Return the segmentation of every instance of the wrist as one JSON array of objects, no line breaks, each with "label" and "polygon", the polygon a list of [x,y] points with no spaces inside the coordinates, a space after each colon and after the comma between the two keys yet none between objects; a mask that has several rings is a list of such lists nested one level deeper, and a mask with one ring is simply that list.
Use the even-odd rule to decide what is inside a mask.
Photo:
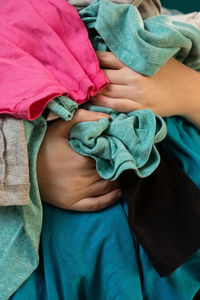
[{"label": "wrist", "polygon": [[193,91],[193,92],[188,100],[189,100],[187,106],[185,106],[185,108],[184,112],[182,116],[187,120],[192,123],[199,128],[200,128],[200,91]]},{"label": "wrist", "polygon": [[182,117],[184,117],[184,118],[193,124],[198,128],[200,129],[200,109],[192,113]]},{"label": "wrist", "polygon": [[184,89],[185,93],[184,97],[185,101],[183,101],[182,108],[183,113],[181,115],[186,119],[195,125],[200,128],[200,75],[199,73],[195,71],[190,69],[190,78],[188,78],[187,86],[187,90]]}]

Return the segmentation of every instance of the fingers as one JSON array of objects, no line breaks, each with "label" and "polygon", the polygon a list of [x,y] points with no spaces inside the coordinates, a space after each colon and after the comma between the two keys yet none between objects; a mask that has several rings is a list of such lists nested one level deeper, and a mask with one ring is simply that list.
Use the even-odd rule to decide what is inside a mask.
[{"label": "fingers", "polygon": [[69,209],[80,211],[96,211],[101,210],[115,203],[118,198],[120,197],[121,193],[119,189],[116,189],[112,191],[100,196],[94,197],[90,197],[83,199],[78,202],[74,203]]},{"label": "fingers", "polygon": [[112,52],[98,51],[97,50],[96,54],[99,61],[100,66],[103,68],[116,69],[114,70],[119,69],[125,66]]},{"label": "fingers", "polygon": [[[101,178],[99,180],[98,176],[96,177],[97,172],[96,172],[92,174],[93,180],[91,182],[89,177],[84,179],[84,181],[85,183],[83,187],[81,183],[81,177],[80,180],[80,186],[76,188],[78,189],[73,193],[74,200],[72,203],[72,204],[76,202],[82,198],[94,197],[106,194],[116,189],[119,189],[119,183],[116,181],[111,181],[105,180]],[[66,198],[70,197],[70,195],[66,195]],[[87,183],[87,187],[86,185]],[[81,198],[80,196],[81,194]]]},{"label": "fingers", "polygon": [[84,109],[78,109],[74,115],[74,118],[72,120],[73,125],[80,122],[95,121],[97,121],[103,118],[105,118],[109,119],[109,117],[108,115],[104,113],[98,112],[89,111]]},{"label": "fingers", "polygon": [[124,71],[122,70],[124,69],[119,70],[103,69],[104,72],[106,76],[109,81],[110,84],[121,85],[127,85],[127,77]]},{"label": "fingers", "polygon": [[142,109],[142,106],[138,103],[133,100],[128,99],[114,98],[107,97],[103,95],[98,95],[92,99],[91,102],[93,104],[100,106],[107,107],[111,108],[116,111],[125,113],[130,112],[134,110]]},{"label": "fingers", "polygon": [[[66,194],[66,188],[62,182],[59,188],[59,194],[57,193],[56,207],[57,206],[61,208],[71,210],[90,211],[95,210],[102,209],[112,204],[121,194],[119,187],[118,181],[113,181],[113,182],[101,179],[96,181],[95,183],[88,184],[87,188],[83,186],[81,188],[81,178],[80,181],[80,185],[75,190],[72,186],[72,191],[68,186]],[[49,195],[46,198],[46,191],[43,195],[43,201],[47,201],[49,203],[55,205],[55,198],[54,200],[55,195]]]},{"label": "fingers", "polygon": [[97,196],[105,194],[109,192],[118,188],[119,188],[119,185],[117,181],[111,181],[105,180],[101,178],[101,179],[97,181],[91,185],[86,189],[85,188],[85,193],[83,195],[84,199],[85,198],[89,196]]},{"label": "fingers", "polygon": [[102,90],[99,94],[99,95],[103,95],[112,98],[124,98],[125,96],[130,99],[130,88],[128,86],[122,85],[109,84],[109,85]]}]

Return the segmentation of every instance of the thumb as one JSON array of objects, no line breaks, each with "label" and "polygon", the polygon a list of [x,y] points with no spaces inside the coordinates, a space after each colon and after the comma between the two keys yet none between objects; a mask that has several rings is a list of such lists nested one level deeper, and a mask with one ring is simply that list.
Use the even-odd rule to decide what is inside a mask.
[{"label": "thumb", "polygon": [[76,124],[80,122],[97,121],[104,118],[109,119],[109,115],[105,114],[105,113],[89,111],[84,109],[78,109],[75,113],[72,120],[69,121],[59,120],[55,122],[50,126],[54,127],[51,129],[56,132],[54,134],[64,136],[68,138],[72,127]]}]

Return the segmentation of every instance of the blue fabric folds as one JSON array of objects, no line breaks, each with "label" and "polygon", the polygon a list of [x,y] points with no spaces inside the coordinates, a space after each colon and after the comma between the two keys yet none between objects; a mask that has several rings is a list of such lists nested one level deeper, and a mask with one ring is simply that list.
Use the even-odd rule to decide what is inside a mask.
[{"label": "blue fabric folds", "polygon": [[15,294],[11,299],[16,300],[110,300],[191,300],[199,288],[200,268],[199,270],[200,258],[200,252],[197,253],[182,266],[171,275],[165,278],[160,278],[154,269],[142,248],[133,235],[132,239],[126,216],[126,211],[127,207],[119,203],[103,211],[94,213],[88,213],[72,212],[63,210],[44,204],[44,220],[41,241],[40,263],[39,268],[35,271]]},{"label": "blue fabric folds", "polygon": [[41,254],[40,266],[17,292],[12,298],[12,300],[96,300],[133,300],[143,300],[142,291],[139,274],[139,267],[136,255],[129,255],[135,252],[134,247],[127,220],[122,204],[118,204],[101,212],[93,213],[83,213],[66,211],[44,204],[44,222],[41,240]]},{"label": "blue fabric folds", "polygon": [[167,152],[174,156],[181,164],[185,172],[196,185],[200,190],[200,178],[199,174],[200,166],[200,132],[198,128],[197,128],[187,121],[180,117],[176,116],[176,117],[165,118],[166,124],[168,129],[168,133],[167,138],[163,141],[163,145]]}]

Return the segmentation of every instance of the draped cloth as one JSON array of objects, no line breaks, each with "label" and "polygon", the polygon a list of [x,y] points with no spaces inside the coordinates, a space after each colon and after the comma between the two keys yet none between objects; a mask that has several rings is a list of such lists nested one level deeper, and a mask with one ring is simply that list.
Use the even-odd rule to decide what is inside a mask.
[{"label": "draped cloth", "polygon": [[[111,2],[122,4],[131,4],[135,6],[139,11],[144,19],[155,16],[159,15],[161,10],[161,4],[159,0],[111,0]],[[89,5],[93,0],[69,0],[68,2],[74,6],[77,10],[80,10]]]}]

